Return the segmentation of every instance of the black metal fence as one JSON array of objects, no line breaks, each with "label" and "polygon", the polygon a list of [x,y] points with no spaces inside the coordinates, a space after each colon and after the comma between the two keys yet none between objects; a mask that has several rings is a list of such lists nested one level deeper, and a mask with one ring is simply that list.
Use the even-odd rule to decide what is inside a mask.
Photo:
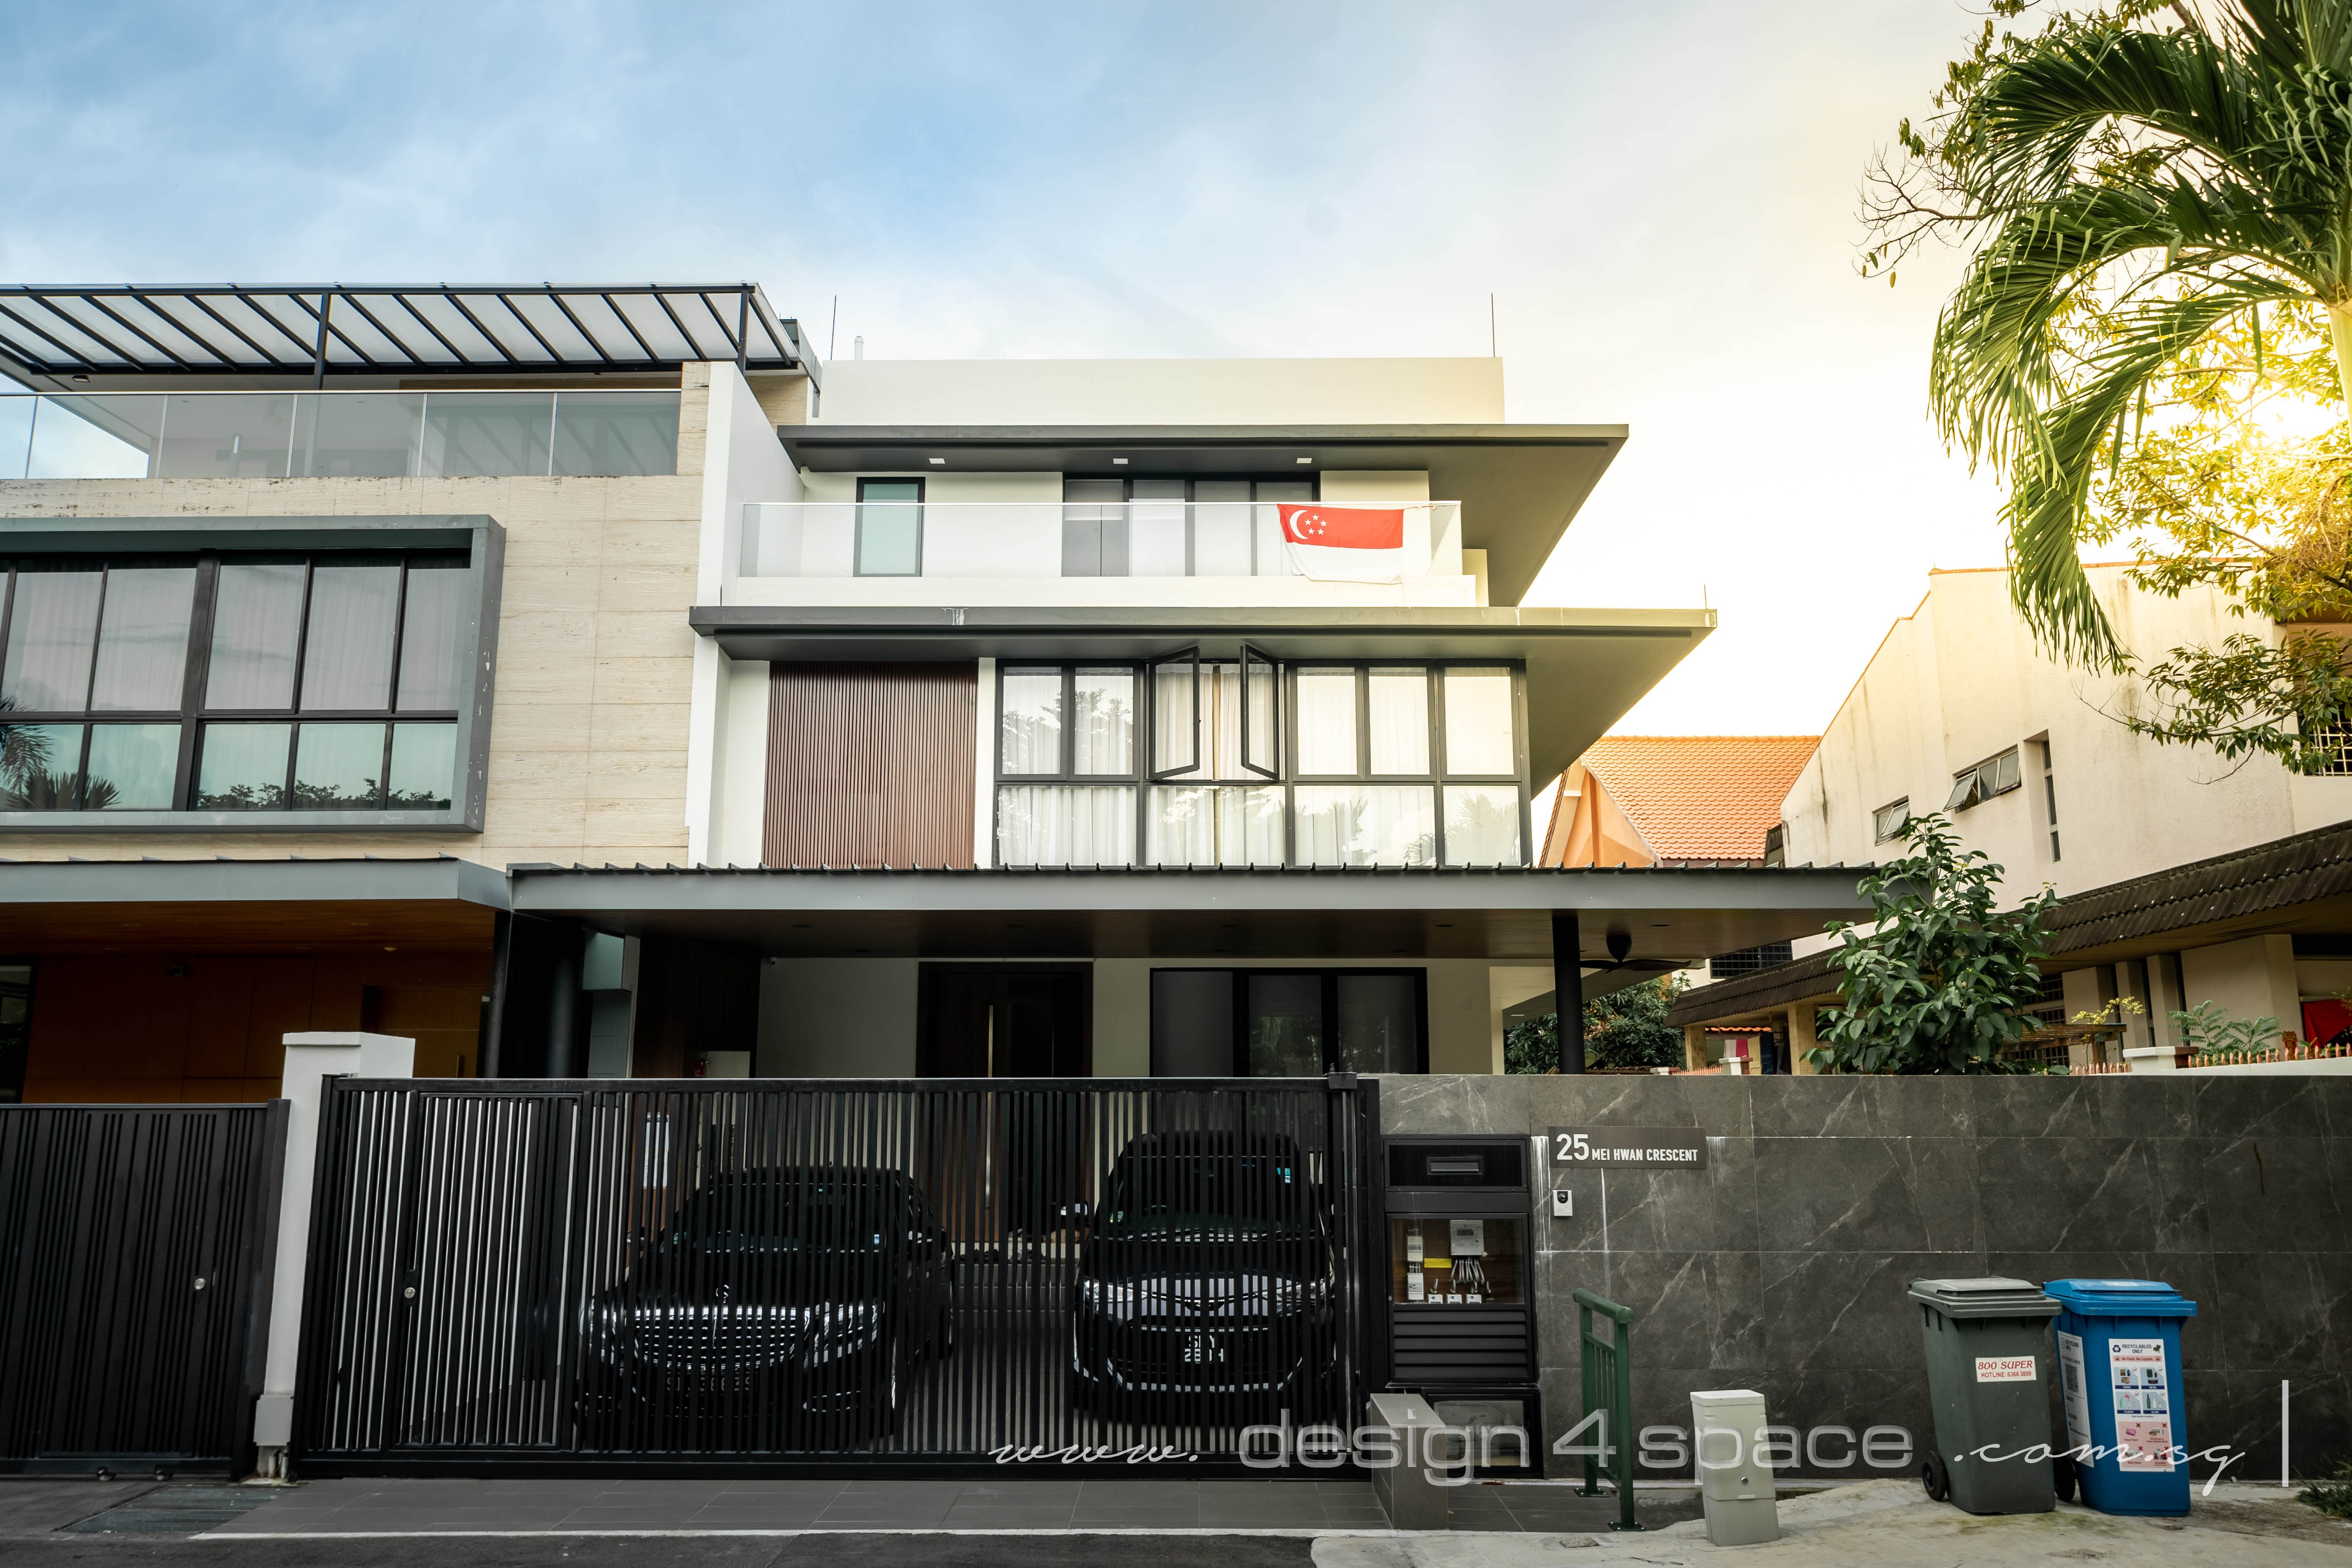
[{"label": "black metal fence", "polygon": [[281,1101],[248,1106],[0,1107],[0,1471],[223,1468],[238,1475],[248,1467],[254,1399],[260,1388],[287,1106]]},{"label": "black metal fence", "polygon": [[628,1082],[331,1081],[322,1110],[294,1459],[302,1473],[862,1470],[871,1473],[1071,1464],[1213,1474],[1237,1465],[1242,1429],[1256,1424],[1351,1423],[1366,1391],[1375,1086],[1343,1076],[1307,1080],[1022,1080]]}]

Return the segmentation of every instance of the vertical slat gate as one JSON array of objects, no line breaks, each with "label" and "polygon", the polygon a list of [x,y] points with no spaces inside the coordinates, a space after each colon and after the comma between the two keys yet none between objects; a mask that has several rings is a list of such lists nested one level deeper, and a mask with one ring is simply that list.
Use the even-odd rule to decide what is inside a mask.
[{"label": "vertical slat gate", "polygon": [[898,1473],[1042,1463],[1238,1470],[1244,1427],[1353,1423],[1370,1364],[1371,1081],[1334,1080],[980,1080],[497,1083],[335,1080],[323,1104],[294,1459],[303,1473],[559,1473],[636,1468]]},{"label": "vertical slat gate", "polygon": [[248,1456],[251,1416],[267,1328],[267,1294],[285,1135],[285,1103],[247,1106],[0,1107],[0,1470],[85,1472],[100,1468],[239,1468]]}]

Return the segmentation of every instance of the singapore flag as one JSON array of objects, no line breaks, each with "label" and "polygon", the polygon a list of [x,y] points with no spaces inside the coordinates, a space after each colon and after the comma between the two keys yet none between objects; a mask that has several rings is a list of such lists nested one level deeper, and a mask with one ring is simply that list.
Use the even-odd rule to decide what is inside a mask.
[{"label": "singapore flag", "polygon": [[1279,506],[1280,521],[1294,568],[1310,579],[1396,584],[1403,576],[1403,510],[1303,504]]}]

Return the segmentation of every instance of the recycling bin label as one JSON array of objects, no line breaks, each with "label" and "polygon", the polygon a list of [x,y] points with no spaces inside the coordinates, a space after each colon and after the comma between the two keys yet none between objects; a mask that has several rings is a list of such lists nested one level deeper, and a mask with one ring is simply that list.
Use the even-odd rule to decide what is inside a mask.
[{"label": "recycling bin label", "polygon": [[2127,1472],[2169,1472],[2175,1468],[2163,1340],[2110,1340],[2109,1344],[2111,1387],[2119,1468]]},{"label": "recycling bin label", "polygon": [[2087,1454],[2092,1446],[2084,1346],[2080,1336],[2061,1331],[2054,1335],[2059,1353],[2063,1412],[2070,1450],[2077,1454]]}]

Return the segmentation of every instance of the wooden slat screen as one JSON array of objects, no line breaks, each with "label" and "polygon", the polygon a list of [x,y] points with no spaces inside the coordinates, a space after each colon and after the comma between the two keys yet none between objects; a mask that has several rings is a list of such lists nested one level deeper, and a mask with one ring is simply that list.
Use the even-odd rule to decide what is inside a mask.
[{"label": "wooden slat screen", "polygon": [[976,666],[969,664],[777,664],[772,668],[762,859],[771,867],[971,867],[973,863],[973,810],[976,757]]}]

